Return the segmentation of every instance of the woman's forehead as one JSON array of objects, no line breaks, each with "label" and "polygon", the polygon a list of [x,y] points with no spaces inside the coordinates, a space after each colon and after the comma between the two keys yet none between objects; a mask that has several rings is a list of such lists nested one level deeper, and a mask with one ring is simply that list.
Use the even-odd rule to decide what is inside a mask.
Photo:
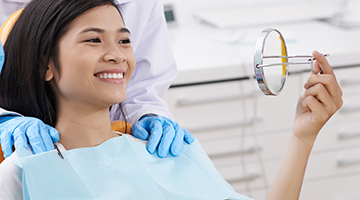
[{"label": "woman's forehead", "polygon": [[85,12],[73,20],[70,25],[70,29],[75,27],[79,28],[84,27],[97,27],[105,30],[108,29],[117,29],[125,27],[122,17],[119,12],[117,8],[112,5],[103,5],[91,9]]}]

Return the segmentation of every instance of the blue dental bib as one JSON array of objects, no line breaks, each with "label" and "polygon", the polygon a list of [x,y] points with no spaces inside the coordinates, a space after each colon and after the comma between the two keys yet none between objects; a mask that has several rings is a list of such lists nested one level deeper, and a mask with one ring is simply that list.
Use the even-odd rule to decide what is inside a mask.
[{"label": "blue dental bib", "polygon": [[216,169],[196,139],[191,145],[184,144],[183,152],[177,157],[170,156],[163,158],[148,153],[144,144],[131,140],[130,136],[124,135],[120,137],[113,138],[96,147],[80,148],[62,152],[64,159],[59,156],[56,150],[40,154],[34,155],[22,148],[18,152],[19,158],[13,162],[23,170],[23,183],[24,199],[34,199],[38,200],[59,199],[75,200],[90,199],[123,200],[134,199],[139,200],[143,199],[166,200],[213,200],[235,199],[248,200],[250,199],[235,192],[231,186],[227,183]]}]

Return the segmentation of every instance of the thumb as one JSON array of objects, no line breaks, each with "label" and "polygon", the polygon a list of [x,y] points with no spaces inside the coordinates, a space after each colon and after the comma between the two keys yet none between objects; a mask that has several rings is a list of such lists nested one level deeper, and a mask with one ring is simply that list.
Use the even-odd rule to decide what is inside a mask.
[{"label": "thumb", "polygon": [[149,136],[149,134],[147,130],[146,130],[144,126],[145,126],[145,123],[140,121],[139,121],[133,125],[131,129],[131,132],[133,136],[139,139],[143,140],[147,140]]}]

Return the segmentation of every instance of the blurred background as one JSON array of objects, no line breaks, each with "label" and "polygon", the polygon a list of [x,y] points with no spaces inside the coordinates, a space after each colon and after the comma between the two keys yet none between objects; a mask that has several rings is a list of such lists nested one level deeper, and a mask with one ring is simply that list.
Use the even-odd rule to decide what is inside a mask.
[{"label": "blurred background", "polygon": [[275,178],[286,152],[291,134],[297,101],[303,90],[303,86],[310,73],[310,65],[290,65],[286,84],[281,94],[277,96],[265,96],[260,90],[254,77],[254,66],[253,62],[256,41],[261,31],[267,28],[276,28],[284,35],[289,55],[310,55],[314,49],[329,55],[328,60],[334,69],[338,80],[344,93],[344,106],[328,122],[319,134],[308,164],[300,199],[305,200],[319,199],[340,200],[360,199],[360,192],[357,188],[360,184],[360,129],[357,125],[360,119],[360,0],[334,0],[330,1],[318,0],[256,0],[252,1],[238,0],[163,0],[165,12],[168,22],[169,36],[179,71],[169,90],[164,97],[176,121],[183,127],[191,131],[198,139],[220,172],[236,191],[256,199],[264,199]]}]

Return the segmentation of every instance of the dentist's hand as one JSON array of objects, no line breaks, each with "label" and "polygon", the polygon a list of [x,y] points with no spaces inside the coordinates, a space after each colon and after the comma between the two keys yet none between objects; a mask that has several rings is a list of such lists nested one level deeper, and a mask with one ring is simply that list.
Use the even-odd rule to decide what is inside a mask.
[{"label": "dentist's hand", "polygon": [[29,142],[34,154],[40,153],[45,151],[49,151],[54,149],[54,145],[53,143],[59,141],[59,135],[58,131],[54,128],[44,123],[40,120],[36,118],[31,117],[13,116],[0,116],[0,141],[5,159],[12,154],[12,147],[15,143],[15,150],[22,146],[26,149],[28,149],[28,144]]},{"label": "dentist's hand", "polygon": [[141,118],[138,122],[133,125],[131,131],[134,137],[138,138],[142,140],[146,140],[149,138],[147,149],[152,155],[158,147],[158,156],[162,158],[167,156],[169,152],[173,156],[178,156],[181,152],[183,145],[184,139],[189,145],[194,141],[194,137],[191,133],[184,129],[179,126],[179,124],[165,117],[159,116],[146,116]]}]

